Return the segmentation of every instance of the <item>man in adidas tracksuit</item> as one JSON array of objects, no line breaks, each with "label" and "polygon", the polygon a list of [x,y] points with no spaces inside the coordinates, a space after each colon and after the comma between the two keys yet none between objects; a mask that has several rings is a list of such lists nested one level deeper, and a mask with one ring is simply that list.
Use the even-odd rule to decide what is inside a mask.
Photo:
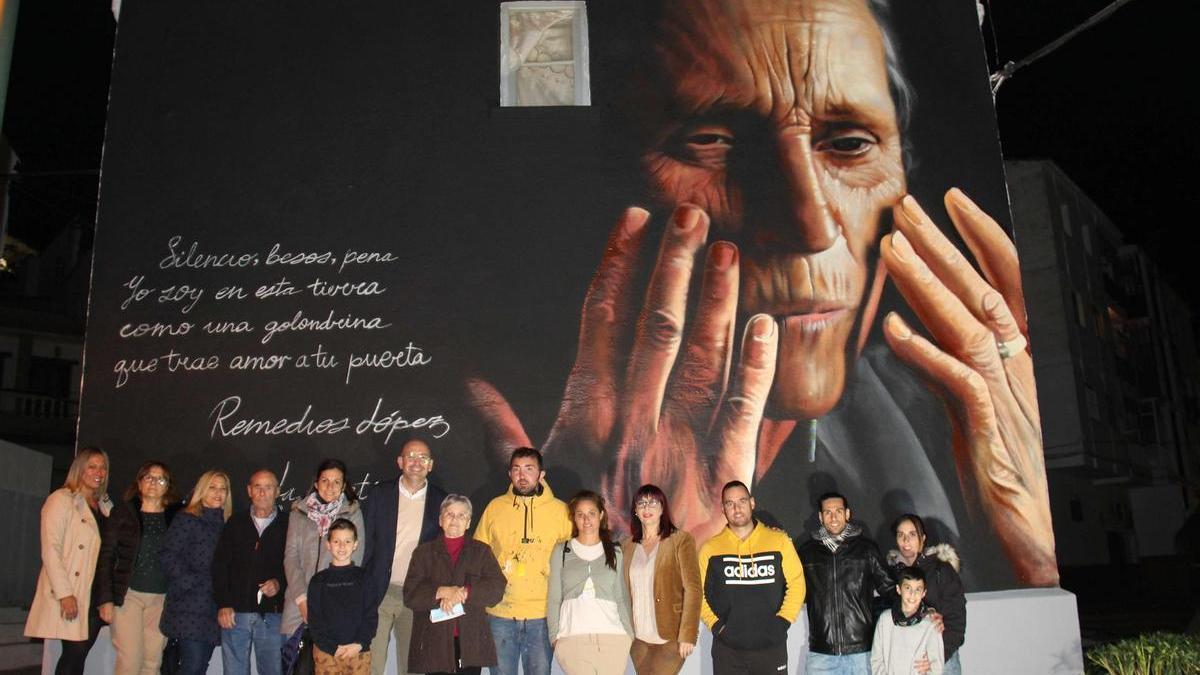
[{"label": "man in adidas tracksuit", "polygon": [[713,675],[787,673],[787,632],[804,602],[805,592],[803,569],[795,549],[786,533],[763,525],[753,518],[754,500],[745,484],[733,480],[723,487],[721,500],[728,526],[703,544],[699,554],[701,579],[704,590],[700,616],[713,633]]}]

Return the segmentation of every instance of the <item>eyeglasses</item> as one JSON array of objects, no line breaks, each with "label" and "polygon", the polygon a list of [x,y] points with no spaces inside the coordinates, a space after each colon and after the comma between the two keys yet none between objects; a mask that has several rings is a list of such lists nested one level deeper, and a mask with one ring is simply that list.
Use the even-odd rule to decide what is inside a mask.
[{"label": "eyeglasses", "polygon": [[411,454],[405,456],[404,460],[415,460],[420,463],[425,464],[429,463],[431,460],[431,456],[427,454]]},{"label": "eyeglasses", "polygon": [[455,521],[466,521],[471,518],[471,514],[465,513],[457,513],[447,512],[443,514],[444,518]]},{"label": "eyeglasses", "polygon": [[147,474],[141,478],[142,482],[153,484],[156,484],[162,486],[167,484],[169,480],[168,477],[151,475]]},{"label": "eyeglasses", "polygon": [[661,506],[657,500],[653,499],[643,499],[636,502],[635,505],[637,509],[648,508],[657,506]]}]

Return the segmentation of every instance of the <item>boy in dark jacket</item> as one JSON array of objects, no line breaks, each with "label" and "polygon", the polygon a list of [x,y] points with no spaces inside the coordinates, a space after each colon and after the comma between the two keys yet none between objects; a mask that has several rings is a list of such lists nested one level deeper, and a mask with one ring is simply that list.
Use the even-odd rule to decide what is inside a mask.
[{"label": "boy in dark jacket", "polygon": [[376,629],[378,616],[364,569],[353,564],[351,557],[358,546],[357,527],[350,521],[340,517],[330,527],[326,536],[326,545],[333,559],[329,567],[313,576],[309,584],[307,597],[309,630],[313,641],[316,675],[369,675],[371,660],[369,646]]}]

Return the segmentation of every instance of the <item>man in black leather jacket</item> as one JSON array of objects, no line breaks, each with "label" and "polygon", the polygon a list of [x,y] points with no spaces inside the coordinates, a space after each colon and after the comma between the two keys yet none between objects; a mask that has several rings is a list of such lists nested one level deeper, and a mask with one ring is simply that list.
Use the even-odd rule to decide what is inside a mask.
[{"label": "man in black leather jacket", "polygon": [[810,635],[810,649],[805,672],[869,673],[875,615],[873,596],[877,593],[886,598],[892,591],[893,585],[877,545],[862,535],[862,528],[850,521],[851,513],[846,497],[837,493],[824,493],[817,502],[821,527],[811,534],[797,537],[795,544],[803,565],[808,592],[807,604]]}]

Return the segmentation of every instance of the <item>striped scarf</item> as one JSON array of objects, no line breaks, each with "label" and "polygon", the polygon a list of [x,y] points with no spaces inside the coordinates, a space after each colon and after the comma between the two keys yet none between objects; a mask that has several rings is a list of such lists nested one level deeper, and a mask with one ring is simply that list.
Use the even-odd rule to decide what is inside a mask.
[{"label": "striped scarf", "polygon": [[853,522],[849,522],[839,535],[833,535],[828,532],[824,526],[820,526],[817,531],[813,534],[813,538],[822,542],[831,552],[835,553],[842,542],[852,537],[859,536],[862,532],[861,527]]}]

